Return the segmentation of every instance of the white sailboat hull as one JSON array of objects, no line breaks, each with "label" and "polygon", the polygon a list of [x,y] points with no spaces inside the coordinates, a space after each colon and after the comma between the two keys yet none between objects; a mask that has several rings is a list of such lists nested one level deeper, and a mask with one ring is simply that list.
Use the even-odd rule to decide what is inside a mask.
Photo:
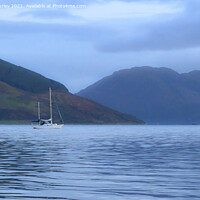
[{"label": "white sailboat hull", "polygon": [[64,124],[45,124],[43,125],[35,125],[34,124],[33,129],[58,129],[62,128]]}]

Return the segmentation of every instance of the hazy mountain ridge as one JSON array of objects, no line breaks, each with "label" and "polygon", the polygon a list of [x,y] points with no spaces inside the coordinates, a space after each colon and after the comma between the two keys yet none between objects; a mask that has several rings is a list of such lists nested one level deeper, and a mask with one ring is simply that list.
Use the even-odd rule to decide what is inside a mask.
[{"label": "hazy mountain ridge", "polygon": [[[68,91],[66,87],[58,82],[47,78],[39,74],[18,66],[12,64],[2,60],[0,60],[0,121],[15,120],[20,120],[24,121],[30,120],[37,119],[37,102],[40,101],[41,103],[41,118],[49,118],[49,95],[48,90],[50,86],[53,90],[53,93],[58,103],[64,119],[65,123],[90,124],[139,124],[144,122],[138,119],[131,115],[123,114],[119,112],[106,107],[99,104],[83,98],[72,94]],[[56,122],[59,118],[54,104],[54,115],[53,117]]]},{"label": "hazy mountain ridge", "polygon": [[144,119],[147,123],[158,124],[190,124],[194,122],[200,123],[200,71],[195,71],[180,74],[171,69],[165,68],[141,67],[134,67],[134,68],[122,70],[115,72],[110,76],[106,77],[85,89],[80,91],[77,95],[93,100],[118,111],[131,114],[132,112],[138,117]]}]

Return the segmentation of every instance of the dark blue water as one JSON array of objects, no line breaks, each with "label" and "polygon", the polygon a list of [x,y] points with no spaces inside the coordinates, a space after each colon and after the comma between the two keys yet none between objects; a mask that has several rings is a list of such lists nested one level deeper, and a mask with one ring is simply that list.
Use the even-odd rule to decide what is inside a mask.
[{"label": "dark blue water", "polygon": [[58,130],[34,130],[29,126],[0,126],[0,198],[11,199],[70,199],[97,200],[101,199],[106,200],[158,200],[195,200],[200,199],[200,126],[66,126],[62,129]]}]

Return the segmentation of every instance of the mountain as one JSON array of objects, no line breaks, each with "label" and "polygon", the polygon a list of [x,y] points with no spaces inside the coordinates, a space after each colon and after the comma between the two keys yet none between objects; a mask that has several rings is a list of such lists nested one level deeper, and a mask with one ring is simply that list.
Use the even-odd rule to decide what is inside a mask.
[{"label": "mountain", "polygon": [[106,106],[124,113],[133,114],[150,124],[189,124],[196,123],[200,124],[200,71],[194,71],[187,73],[183,73],[181,74],[171,69],[165,68],[141,67],[134,67],[134,68],[122,70],[115,72],[110,76],[106,77],[85,89],[80,91],[77,95],[87,98]]},{"label": "mountain", "polygon": [[[72,94],[68,91],[66,87],[58,82],[47,78],[39,74],[19,66],[14,65],[3,60],[0,60],[0,122],[2,123],[6,122],[23,121],[30,123],[31,120],[37,119],[37,102],[39,101],[41,104],[41,118],[49,118],[49,95],[48,91],[50,86],[53,90],[53,94],[59,106],[63,116],[65,123],[90,124],[140,124],[144,123],[144,122],[131,115],[125,114],[118,112],[94,102]],[[54,120],[60,119],[59,118],[54,104],[53,103],[54,117],[53,115]]]},{"label": "mountain", "polygon": [[46,78],[43,76],[39,74],[32,71],[26,69],[22,67],[14,65],[8,62],[4,61],[0,59],[0,81],[1,81],[8,84],[9,85],[22,90],[27,91],[34,93],[37,93],[46,91],[48,87],[52,87],[53,90],[67,90],[64,85],[50,79]]}]

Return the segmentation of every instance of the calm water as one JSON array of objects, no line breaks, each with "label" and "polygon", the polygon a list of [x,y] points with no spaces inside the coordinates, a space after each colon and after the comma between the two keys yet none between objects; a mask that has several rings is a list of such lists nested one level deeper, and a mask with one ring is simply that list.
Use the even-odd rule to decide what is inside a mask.
[{"label": "calm water", "polygon": [[191,200],[200,199],[200,126],[66,126],[62,129],[58,130],[34,130],[29,126],[2,126],[0,128],[0,198],[13,199],[70,199],[97,200],[101,199],[106,200],[153,200]]}]

